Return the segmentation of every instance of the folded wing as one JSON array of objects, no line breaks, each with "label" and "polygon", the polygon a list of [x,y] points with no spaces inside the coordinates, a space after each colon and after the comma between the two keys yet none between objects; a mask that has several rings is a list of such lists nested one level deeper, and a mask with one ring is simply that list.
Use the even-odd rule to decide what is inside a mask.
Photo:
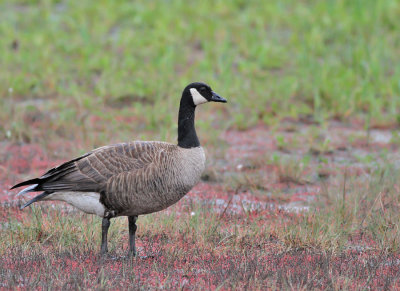
[{"label": "folded wing", "polygon": [[27,192],[42,191],[48,192],[67,191],[94,192],[100,192],[105,186],[108,179],[121,173],[140,169],[145,167],[151,163],[157,151],[157,147],[152,142],[132,142],[130,143],[123,143],[99,148],[77,158],[60,165],[50,170],[40,177],[23,182],[12,187],[11,189],[23,186],[37,184],[33,187],[31,186],[21,191],[25,193]]}]

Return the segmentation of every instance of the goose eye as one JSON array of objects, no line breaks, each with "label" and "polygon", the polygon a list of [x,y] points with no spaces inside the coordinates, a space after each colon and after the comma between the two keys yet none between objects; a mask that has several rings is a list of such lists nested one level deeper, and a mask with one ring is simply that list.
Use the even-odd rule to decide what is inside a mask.
[{"label": "goose eye", "polygon": [[201,87],[200,90],[200,91],[204,91],[203,92],[207,89],[205,87]]}]

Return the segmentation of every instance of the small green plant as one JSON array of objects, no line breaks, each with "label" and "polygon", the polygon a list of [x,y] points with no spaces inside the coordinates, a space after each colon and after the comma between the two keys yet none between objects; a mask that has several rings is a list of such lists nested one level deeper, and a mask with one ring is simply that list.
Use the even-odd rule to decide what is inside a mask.
[{"label": "small green plant", "polygon": [[[300,160],[287,159],[287,160],[282,161],[278,164],[277,165],[277,180],[281,183],[285,183],[287,184],[292,183],[302,185],[307,184],[308,182],[304,177],[304,170],[306,169],[307,165]],[[308,160],[306,159],[306,163],[308,163]]]}]

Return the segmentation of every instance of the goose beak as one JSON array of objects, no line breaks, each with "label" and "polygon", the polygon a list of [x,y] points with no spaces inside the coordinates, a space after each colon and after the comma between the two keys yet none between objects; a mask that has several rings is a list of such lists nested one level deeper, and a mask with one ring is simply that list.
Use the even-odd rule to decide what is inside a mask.
[{"label": "goose beak", "polygon": [[226,103],[227,101],[226,99],[218,95],[217,93],[213,92],[212,91],[212,96],[210,100],[211,101],[215,102],[219,102]]}]

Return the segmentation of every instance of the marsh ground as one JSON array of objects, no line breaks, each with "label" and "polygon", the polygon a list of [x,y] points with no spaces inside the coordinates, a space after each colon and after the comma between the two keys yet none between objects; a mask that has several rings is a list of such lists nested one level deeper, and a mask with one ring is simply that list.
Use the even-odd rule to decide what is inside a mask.
[{"label": "marsh ground", "polygon": [[[399,234],[399,145],[400,67],[394,65],[400,56],[400,43],[398,38],[400,6],[397,1],[272,1],[268,5],[257,1],[241,2],[204,1],[196,4],[179,1],[151,3],[101,0],[94,5],[92,1],[4,1],[0,3],[1,65],[0,87],[0,288],[54,288],[215,289],[262,289],[268,288],[317,289],[376,289],[399,288],[400,267]],[[196,122],[200,139],[207,152],[207,168],[200,183],[176,205],[162,212],[140,217],[137,240],[141,257],[130,259],[124,257],[127,249],[127,221],[123,218],[114,219],[110,231],[110,255],[104,259],[98,256],[100,219],[80,213],[61,203],[42,203],[19,212],[20,201],[8,189],[14,183],[41,174],[47,169],[97,146],[134,139],[176,141],[177,103],[183,86],[194,80],[206,81],[230,102],[226,105],[200,106]]]},{"label": "marsh ground", "polygon": [[[398,180],[400,173],[398,168],[397,143],[391,129],[374,129],[369,133],[352,125],[331,121],[323,131],[319,125],[287,120],[274,132],[261,124],[245,131],[229,130],[221,135],[219,145],[208,149],[208,166],[201,182],[176,205],[162,212],[140,217],[138,234],[139,258],[129,259],[124,257],[127,250],[127,221],[123,218],[115,219],[112,224],[110,239],[110,254],[105,260],[98,256],[101,219],[80,213],[60,203],[42,203],[20,212],[17,207],[20,203],[7,188],[17,180],[36,175],[56,163],[39,146],[31,145],[3,144],[3,149],[8,155],[2,164],[5,170],[0,176],[3,183],[1,226],[3,234],[0,243],[2,252],[1,275],[3,287],[96,287],[100,288],[133,286],[147,288],[251,288],[280,287],[300,289],[318,288],[351,289],[399,287],[400,266],[398,220],[399,216]],[[312,133],[318,133],[316,138],[330,143],[312,141]]]}]

